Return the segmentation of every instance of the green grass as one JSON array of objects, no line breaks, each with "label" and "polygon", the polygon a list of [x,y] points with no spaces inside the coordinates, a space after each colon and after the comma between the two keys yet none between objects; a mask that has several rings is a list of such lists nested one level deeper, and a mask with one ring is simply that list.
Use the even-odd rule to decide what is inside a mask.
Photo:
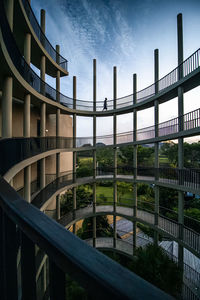
[{"label": "green grass", "polygon": [[[107,201],[112,201],[113,198],[113,188],[111,187],[97,186],[96,194],[98,198],[102,193],[107,199],[108,197]],[[131,201],[125,200],[127,199],[131,199],[133,198],[133,194],[134,193],[126,191],[128,192],[126,193],[121,197],[121,202],[123,199],[123,203],[126,204],[130,202]],[[111,197],[112,199],[110,199]]]}]

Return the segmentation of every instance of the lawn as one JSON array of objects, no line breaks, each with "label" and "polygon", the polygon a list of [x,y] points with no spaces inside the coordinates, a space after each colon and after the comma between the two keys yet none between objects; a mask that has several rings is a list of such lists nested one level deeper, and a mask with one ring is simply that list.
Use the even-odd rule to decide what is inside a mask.
[{"label": "lawn", "polygon": [[[97,186],[96,194],[97,196],[97,200],[98,198],[101,194],[105,196],[106,197],[108,202],[113,200],[113,187],[107,187],[101,186]],[[133,197],[133,193],[128,191],[123,195],[122,196],[120,200],[122,201],[122,199],[124,204],[125,204],[131,201],[126,200],[128,199],[132,199]]]}]

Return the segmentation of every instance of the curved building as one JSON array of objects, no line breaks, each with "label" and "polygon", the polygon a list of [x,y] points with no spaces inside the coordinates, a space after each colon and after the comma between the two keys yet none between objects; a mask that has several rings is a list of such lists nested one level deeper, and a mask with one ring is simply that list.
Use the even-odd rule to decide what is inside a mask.
[{"label": "curved building", "polygon": [[[39,24],[31,8],[30,0],[0,0],[0,55],[1,59],[0,80],[0,131],[1,135],[0,144],[1,153],[0,160],[0,237],[2,246],[0,250],[0,282],[2,299],[66,299],[66,273],[84,287],[92,298],[99,299],[103,297],[110,299],[170,299],[170,296],[103,255],[95,249],[110,250],[132,257],[139,242],[159,244],[159,234],[177,245],[177,262],[183,270],[183,299],[199,299],[200,273],[186,263],[185,257],[190,255],[198,262],[200,258],[200,233],[190,222],[196,222],[196,228],[200,228],[198,220],[192,220],[184,216],[184,193],[200,194],[200,169],[193,169],[184,167],[184,138],[200,135],[200,109],[184,114],[184,94],[198,86],[200,82],[200,48],[184,60],[183,49],[182,14],[177,15],[178,66],[163,78],[159,78],[159,53],[157,48],[154,52],[154,84],[142,90],[137,91],[137,75],[133,74],[133,94],[121,98],[117,98],[117,68],[113,67],[113,99],[107,102],[107,110],[102,111],[103,101],[96,100],[96,59],[93,60],[93,101],[78,100],[76,96],[76,77],[73,77],[73,99],[60,92],[60,78],[68,75],[68,62],[60,53],[59,44],[55,49],[45,35],[45,11],[41,9],[41,19]],[[159,165],[159,143],[177,139],[178,168],[164,168]],[[159,193],[161,187],[177,190],[178,196],[178,209],[176,218],[166,217],[161,206]],[[178,96],[178,117],[159,124],[159,105]],[[137,187],[139,183],[145,183],[154,187],[155,200],[150,210],[138,204]],[[93,167],[90,176],[77,177],[77,152],[91,151]],[[137,164],[138,146],[147,144],[154,146],[154,166],[150,168]],[[79,221],[92,216],[93,224],[92,239],[88,239],[86,243],[76,237],[76,225]],[[82,138],[76,136],[77,116],[93,117],[93,136]],[[113,237],[98,238],[96,222],[99,215],[112,216]],[[113,185],[113,198],[105,203],[96,198],[97,182],[111,181]],[[137,113],[151,106],[154,110],[154,125],[138,130]],[[96,136],[97,118],[111,116],[113,120],[113,135]],[[131,145],[133,153],[132,166],[118,167],[117,148]],[[89,203],[83,199],[81,207],[77,205],[76,192],[78,185],[87,184],[93,185],[93,200]],[[113,158],[113,166],[108,168],[97,166],[97,152],[99,148],[112,148]],[[119,201],[117,183],[121,181],[130,182],[133,186],[132,199],[125,204]],[[133,113],[133,131],[117,134],[117,116]],[[67,214],[61,217],[60,208],[60,194],[70,189],[73,191],[72,207]],[[154,238],[137,236],[137,223],[142,223],[154,231]],[[130,227],[128,232],[118,228],[118,217],[127,220]],[[46,74],[56,79],[56,90],[44,81]],[[118,236],[120,230],[122,235],[131,235],[130,242]],[[33,66],[39,69],[40,76],[34,71]],[[66,229],[72,228],[73,233]]]}]

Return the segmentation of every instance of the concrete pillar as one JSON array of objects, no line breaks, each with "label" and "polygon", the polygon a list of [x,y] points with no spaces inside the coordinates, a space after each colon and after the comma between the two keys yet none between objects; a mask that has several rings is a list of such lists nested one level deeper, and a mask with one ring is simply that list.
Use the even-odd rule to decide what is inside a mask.
[{"label": "concrete pillar", "polygon": [[[56,98],[57,102],[60,102],[60,72],[61,71],[57,70],[56,79]],[[60,55],[60,46],[58,45],[56,45],[56,60],[57,64],[60,64],[60,58],[59,53]]]},{"label": "concrete pillar", "polygon": [[[76,76],[73,76],[73,108],[75,111],[76,107],[76,97],[77,87]],[[77,156],[77,152],[73,150],[73,181],[75,184],[76,180],[76,168]],[[76,146],[76,114],[73,114],[73,147],[75,150]],[[76,187],[74,187],[72,191],[73,191],[73,217],[75,220],[76,214],[77,203],[76,200]],[[76,224],[73,224],[73,232],[75,235],[76,231]]]},{"label": "concrete pillar", "polygon": [[24,46],[24,57],[28,65],[30,65],[31,61],[31,35],[30,33],[26,33],[25,35]]},{"label": "concrete pillar", "polygon": [[[97,91],[96,80],[96,59],[93,59],[93,111],[96,111],[96,95]],[[95,114],[93,117],[93,146],[96,147],[96,116]],[[93,185],[93,212],[96,213],[96,182],[94,182]],[[93,247],[96,247],[96,217],[93,217]],[[96,179],[96,163],[97,165],[96,158],[96,148],[93,151],[93,178]]]},{"label": "concrete pillar", "polygon": [[[40,117],[40,137],[45,137],[46,123],[46,104],[44,103],[41,104]],[[41,189],[45,187],[45,158],[44,158],[40,160],[40,187]]]},{"label": "concrete pillar", "polygon": [[[23,128],[24,132],[24,137],[30,137],[30,101],[31,97],[29,93],[25,96],[24,103],[24,124]],[[30,203],[31,201],[31,166],[28,166],[24,168],[24,199],[28,202]]]},{"label": "concrete pillar", "polygon": [[[133,217],[137,217],[137,185],[136,181],[137,177],[137,145],[134,145],[133,148],[133,181],[134,179],[133,188]],[[134,108],[133,111],[133,141],[137,141],[137,109]],[[133,104],[135,105],[137,102],[137,75],[135,74],[133,74]],[[137,222],[133,221],[133,255],[137,244]]]},{"label": "concrete pillar", "polygon": [[5,3],[5,8],[8,21],[11,31],[13,31],[13,21],[14,5],[14,0],[6,0]]},{"label": "concrete pillar", "polygon": [[[157,94],[159,90],[158,82],[159,78],[159,50],[155,48],[154,53],[154,76],[155,90],[155,94]],[[155,199],[154,218],[154,225],[158,227],[159,207],[159,186],[155,184]],[[154,159],[155,177],[155,181],[159,180],[159,142],[155,142],[154,145],[155,152],[154,154],[155,161]],[[155,137],[159,137],[159,126],[158,128],[159,120],[159,101],[155,99],[154,104],[154,121],[155,133]],[[159,241],[159,236],[158,232],[154,231],[154,242],[157,246]]]},{"label": "concrete pillar", "polygon": [[[59,138],[60,134],[60,109],[57,109],[56,114],[56,134],[57,142],[56,144],[57,148],[60,148]],[[60,176],[60,153],[56,153],[56,178],[59,178]],[[57,220],[61,219],[60,218],[60,197],[58,194],[56,197],[56,212]]]},{"label": "concrete pillar", "polygon": [[[114,212],[113,225],[114,233],[113,246],[115,249],[116,245],[116,239],[117,235],[116,226],[116,215],[115,217],[117,202],[117,146],[116,148],[117,140],[117,117],[115,113],[113,116],[113,139],[114,149],[113,147],[114,155],[114,171],[113,190],[113,196],[114,204],[113,208]],[[117,96],[117,68],[118,67],[114,66],[113,71],[113,98],[114,108],[115,110],[117,106],[116,102]]]},{"label": "concrete pillar", "polygon": [[30,94],[26,94],[28,95],[25,95],[24,104],[24,119],[23,117],[24,122],[23,131],[24,137],[30,137],[30,106],[31,98]]},{"label": "concrete pillar", "polygon": [[180,80],[183,76],[183,68],[181,64],[182,64],[183,60],[183,30],[182,19],[182,15],[181,13],[177,15],[177,35],[178,51],[178,65],[181,65],[179,69],[179,78]]},{"label": "concrete pillar", "polygon": [[46,21],[46,15],[45,17],[46,13],[44,9],[41,9],[40,14],[40,25],[43,32],[45,35],[46,27],[46,23],[45,25]]},{"label": "concrete pillar", "polygon": [[[182,18],[182,14],[178,14],[177,17],[177,31],[178,51],[178,55],[179,75],[178,73],[179,78],[177,79],[181,79],[183,76],[183,66],[181,65],[183,61],[183,33]],[[178,191],[178,211],[179,233],[179,239],[181,240],[183,239],[183,235],[184,213],[184,194],[182,191]],[[178,87],[178,106],[179,128],[179,132],[183,130],[183,121],[184,107],[183,92],[184,92],[182,87]],[[184,159],[183,138],[179,138],[178,141],[178,168],[180,169],[179,174],[180,174],[184,166]],[[184,255],[183,248],[179,243],[178,254],[178,262],[180,267],[183,268]],[[181,176],[179,178],[179,184],[183,184]]]},{"label": "concrete pillar", "polygon": [[3,82],[2,97],[2,137],[5,138],[11,138],[12,136],[12,97],[13,81],[12,77],[6,77]]},{"label": "concrete pillar", "polygon": [[46,57],[44,56],[41,57],[40,72],[40,78],[42,79],[41,84],[40,90],[41,94],[45,95],[45,81],[46,65]]},{"label": "concrete pillar", "polygon": [[31,201],[31,166],[27,166],[24,170],[24,199],[28,202],[30,203]]}]

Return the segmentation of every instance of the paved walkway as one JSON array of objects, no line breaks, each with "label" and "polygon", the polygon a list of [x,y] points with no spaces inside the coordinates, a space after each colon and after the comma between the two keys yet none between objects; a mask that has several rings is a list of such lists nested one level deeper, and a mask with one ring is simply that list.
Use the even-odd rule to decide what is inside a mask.
[{"label": "paved walkway", "polygon": [[[188,250],[194,250],[195,253],[199,258],[200,254],[200,234],[193,231],[188,228],[184,227],[183,230],[183,241],[186,247],[188,246],[190,249]],[[74,218],[73,217],[73,213],[71,212],[66,215],[60,219],[60,223],[64,226],[69,227],[75,221],[73,220],[78,220],[83,219],[92,215],[93,215],[93,208],[92,204],[86,207],[76,210]],[[179,227],[177,223],[162,216],[159,216],[158,221],[158,228],[170,235],[173,238],[178,238],[179,234]],[[154,214],[143,210],[137,210],[137,218],[150,224],[154,225]],[[117,206],[116,213],[125,217],[133,217],[133,209],[126,207]],[[113,214],[114,210],[113,205],[102,205],[96,207],[96,213],[107,213]]]}]

